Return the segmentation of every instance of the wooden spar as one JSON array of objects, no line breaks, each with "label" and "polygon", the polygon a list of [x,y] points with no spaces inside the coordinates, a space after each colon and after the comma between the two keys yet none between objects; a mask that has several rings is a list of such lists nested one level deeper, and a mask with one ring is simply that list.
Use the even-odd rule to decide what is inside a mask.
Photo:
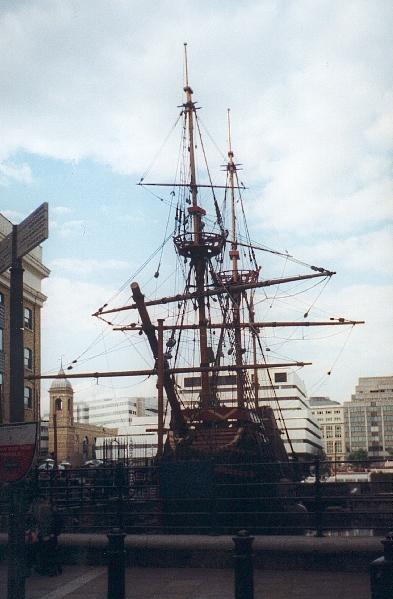
[{"label": "wooden spar", "polygon": [[[145,302],[145,306],[150,306],[171,303],[190,299],[220,295],[224,293],[241,292],[249,289],[267,287],[285,283],[294,282],[311,279],[319,277],[329,277],[337,273],[334,272],[322,270],[324,271],[308,275],[298,275],[296,276],[269,280],[238,285],[230,285],[206,290],[202,293],[198,292],[194,292],[179,294]],[[105,314],[114,313],[137,308],[136,303],[122,307],[105,310],[99,310],[92,315],[99,316]]]},{"label": "wooden spar", "polygon": [[[249,309],[250,324],[252,328],[251,330],[252,342],[252,349],[254,365],[257,361],[257,346],[256,341],[258,333],[258,329],[256,328],[254,319],[255,315],[253,299],[253,294],[251,294]],[[259,389],[258,370],[254,368],[253,381],[253,386],[255,401],[255,405],[257,409],[259,406]]]},{"label": "wooden spar", "polygon": [[158,395],[157,399],[158,405],[158,438],[157,457],[161,457],[163,454],[163,424],[164,412],[163,407],[164,403],[163,398],[164,365],[163,338],[163,325],[164,319],[158,319],[158,345],[157,368],[157,385]]},{"label": "wooden spar", "polygon": [[[309,322],[291,321],[276,321],[239,323],[240,328],[249,328],[253,329],[266,328],[291,327],[335,326],[340,325],[350,325],[365,324],[365,321],[358,321],[342,319],[330,321],[313,321]],[[162,330],[191,330],[199,328],[198,324],[185,324],[181,325],[164,325]],[[137,331],[142,330],[142,327],[137,325],[127,325],[120,327],[114,327],[113,330],[118,331],[123,331],[128,330]],[[228,328],[228,325],[223,323],[208,323],[208,329],[219,329]],[[158,329],[157,325],[152,325],[154,329]]]},{"label": "wooden spar", "polygon": [[[191,189],[196,188],[227,189],[226,185],[203,184],[189,183],[182,184],[170,183],[151,183],[139,182],[138,185],[145,186],[149,186],[174,187],[185,187]],[[246,190],[248,188],[241,186],[235,186],[234,189]]]},{"label": "wooden spar", "polygon": [[[302,367],[313,364],[310,362],[288,362],[286,363],[250,364],[245,364],[240,367],[234,365],[201,367],[165,368],[164,373],[168,375],[187,373],[233,371],[249,369],[264,369],[286,367]],[[131,376],[148,376],[157,374],[157,368],[149,370],[119,371],[78,373],[50,375],[29,375],[24,378],[27,380],[55,379],[88,378],[101,378]]]},{"label": "wooden spar", "polygon": [[[142,329],[146,335],[155,360],[159,361],[159,350],[158,343],[155,332],[155,328],[152,324],[144,302],[144,297],[137,282],[131,284],[132,295],[137,307],[142,323]],[[181,434],[184,434],[186,430],[186,424],[184,418],[181,413],[179,402],[175,391],[174,384],[169,373],[167,360],[163,360],[163,377],[162,384],[166,392],[167,397],[171,407],[171,414],[172,428]]]}]

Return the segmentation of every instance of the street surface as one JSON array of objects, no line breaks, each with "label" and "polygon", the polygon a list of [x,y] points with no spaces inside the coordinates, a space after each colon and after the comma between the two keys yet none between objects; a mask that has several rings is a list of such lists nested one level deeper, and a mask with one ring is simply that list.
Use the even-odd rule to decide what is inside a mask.
[{"label": "street surface", "polygon": [[[143,568],[135,567],[126,569],[126,599],[234,599],[233,571],[226,569],[186,568]],[[255,599],[333,599],[370,599],[369,578],[367,573],[353,573],[313,571],[266,571],[255,569]],[[26,590],[26,599],[106,599],[107,595],[106,567],[72,566],[65,565],[63,574],[57,577],[43,577],[34,573],[27,579]],[[2,599],[7,597],[6,585],[7,575],[6,565],[3,561],[0,565],[0,595]]]}]

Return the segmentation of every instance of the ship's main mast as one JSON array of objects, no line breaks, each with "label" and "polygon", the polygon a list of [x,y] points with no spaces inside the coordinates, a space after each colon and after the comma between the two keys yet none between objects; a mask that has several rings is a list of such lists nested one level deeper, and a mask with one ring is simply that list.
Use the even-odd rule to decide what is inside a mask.
[{"label": "ship's main mast", "polygon": [[[238,408],[244,408],[251,392],[247,383],[247,369],[254,369],[254,401],[257,406],[258,385],[257,374],[259,368],[269,368],[268,362],[258,363],[256,347],[259,328],[286,326],[354,325],[359,322],[338,319],[333,322],[255,322],[253,295],[256,289],[289,283],[330,277],[335,273],[320,267],[308,265],[313,272],[309,274],[295,275],[259,281],[259,271],[251,242],[245,244],[240,241],[236,204],[241,199],[237,170],[231,140],[231,127],[228,110],[228,131],[229,135],[226,186],[200,184],[197,180],[195,137],[200,134],[196,108],[188,76],[187,44],[184,44],[185,62],[184,101],[182,105],[184,151],[188,156],[186,177],[181,183],[163,184],[188,190],[189,196],[186,200],[188,216],[185,216],[185,205],[179,202],[176,214],[176,231],[173,239],[178,255],[190,264],[185,291],[174,295],[146,300],[139,290],[135,296],[136,282],[132,285],[134,303],[117,308],[100,308],[94,315],[101,318],[106,314],[137,309],[142,323],[141,327],[134,324],[117,328],[124,330],[143,330],[147,336],[161,375],[160,388],[164,386],[172,411],[172,429],[183,437],[187,431],[175,385],[173,374],[191,372],[200,373],[201,381],[200,401],[199,405],[201,409],[216,407],[216,395],[219,372],[229,369],[236,372],[236,391]],[[162,350],[155,333],[171,330],[171,342],[176,330],[180,331],[198,330],[200,364],[186,369],[170,369],[166,359],[158,366],[158,355]],[[199,188],[209,188],[213,191],[217,187],[224,187],[230,200],[230,224],[232,239],[228,240],[228,232],[224,230],[219,208],[214,197],[219,232],[208,232],[205,228],[205,210],[199,203]],[[156,326],[149,319],[146,307],[175,303],[186,306],[187,301],[192,301],[197,313],[196,323],[187,323],[182,319],[176,324]],[[225,334],[229,334],[235,363],[230,366],[220,366]],[[219,324],[210,319],[209,297],[221,305],[223,319]],[[222,263],[225,243],[230,244],[229,258],[230,265],[228,270],[219,270],[213,267],[212,258],[217,257],[218,264]],[[244,355],[246,347],[246,328],[250,328],[253,344],[253,364],[246,363]],[[221,329],[220,338],[214,355],[208,343],[208,332]],[[241,266],[239,246],[249,247],[250,263],[246,269]],[[248,315],[247,322],[242,322],[242,304]],[[162,185],[157,183],[143,183],[143,185]],[[213,284],[209,285],[209,274]]]},{"label": "ship's main mast", "polygon": [[[200,367],[209,367],[209,355],[207,335],[207,324],[205,300],[203,295],[206,288],[207,262],[211,257],[221,252],[225,239],[220,235],[204,233],[202,217],[207,213],[198,203],[198,187],[196,177],[194,133],[194,120],[196,116],[196,109],[192,97],[193,91],[189,84],[188,79],[187,44],[184,44],[185,52],[185,83],[184,90],[186,97],[183,105],[188,141],[190,177],[191,205],[188,209],[188,213],[192,216],[193,232],[177,236],[174,241],[179,254],[191,259],[191,269],[194,269],[197,296],[200,354]],[[201,408],[209,407],[210,403],[209,373],[204,371],[201,375],[201,385],[200,402]]]},{"label": "ship's main mast", "polygon": [[[230,113],[228,108],[228,158],[227,169],[231,202],[232,237],[231,248],[229,255],[232,266],[232,272],[231,283],[236,286],[239,281],[239,272],[238,268],[239,252],[237,242],[237,224],[235,198],[235,183],[236,165],[234,161],[234,154],[232,150],[231,135]],[[231,296],[232,302],[234,334],[235,344],[235,362],[238,367],[242,366],[243,362],[243,358],[240,323],[240,315],[241,293],[234,291]],[[239,370],[237,373],[236,383],[237,391],[237,402],[239,407],[244,407],[244,371]]]}]

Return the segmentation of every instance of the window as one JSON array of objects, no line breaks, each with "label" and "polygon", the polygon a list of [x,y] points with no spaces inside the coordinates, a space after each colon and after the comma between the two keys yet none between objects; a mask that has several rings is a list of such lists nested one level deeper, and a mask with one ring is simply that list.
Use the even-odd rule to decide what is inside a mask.
[{"label": "window", "polygon": [[25,368],[32,370],[32,366],[33,362],[32,357],[32,350],[29,348],[24,347],[24,364]]},{"label": "window", "polygon": [[285,372],[281,372],[279,373],[275,373],[274,375],[274,379],[276,383],[287,382],[287,373]]},{"label": "window", "polygon": [[55,410],[57,411],[61,411],[62,409],[62,402],[61,398],[56,398],[55,401]]},{"label": "window", "polygon": [[32,328],[33,319],[32,316],[33,314],[31,309],[26,307],[24,309],[24,327],[31,330]]},{"label": "window", "polygon": [[3,330],[4,329],[0,328],[0,351],[3,351]]},{"label": "window", "polygon": [[32,407],[32,405],[33,391],[31,387],[26,386],[25,388],[24,386],[24,407],[27,408],[31,409]]},{"label": "window", "polygon": [[4,295],[1,291],[0,293],[0,304],[3,305],[4,303]]}]

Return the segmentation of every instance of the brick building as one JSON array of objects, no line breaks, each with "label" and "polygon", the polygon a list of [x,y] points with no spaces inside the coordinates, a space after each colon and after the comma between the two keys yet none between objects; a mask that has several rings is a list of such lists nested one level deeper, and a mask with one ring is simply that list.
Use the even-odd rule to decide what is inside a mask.
[{"label": "brick building", "polygon": [[[24,278],[24,352],[25,374],[40,374],[41,364],[41,310],[46,299],[41,290],[41,281],[48,276],[50,272],[42,262],[42,248],[38,246],[23,258]],[[9,331],[10,323],[10,278],[9,271],[0,274],[0,424],[9,422],[10,391],[9,386],[10,352],[10,335]],[[25,421],[40,421],[40,380],[33,382],[26,382],[24,387]],[[0,241],[12,231],[12,223],[0,213]]]},{"label": "brick building", "polygon": [[[117,435],[117,428],[111,428],[76,422],[74,418],[74,392],[71,384],[68,379],[54,379],[49,390],[50,400],[50,408],[48,432],[48,452],[57,456],[58,463],[65,461],[69,462],[74,466],[79,466],[88,460],[96,457],[95,452],[96,438]],[[61,367],[59,374],[66,375]]]}]

